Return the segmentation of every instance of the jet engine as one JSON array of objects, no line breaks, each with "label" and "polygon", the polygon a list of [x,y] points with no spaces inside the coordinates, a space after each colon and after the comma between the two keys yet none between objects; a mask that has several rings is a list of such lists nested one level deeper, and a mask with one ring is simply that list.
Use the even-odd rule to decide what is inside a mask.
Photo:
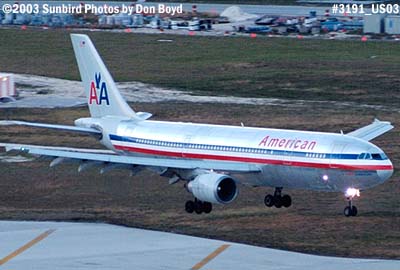
[{"label": "jet engine", "polygon": [[211,173],[206,173],[197,176],[194,180],[190,181],[187,186],[188,190],[198,199],[205,202],[215,203],[222,204],[227,204],[231,202],[237,197],[238,191],[236,183],[232,178],[228,176],[223,174]]}]

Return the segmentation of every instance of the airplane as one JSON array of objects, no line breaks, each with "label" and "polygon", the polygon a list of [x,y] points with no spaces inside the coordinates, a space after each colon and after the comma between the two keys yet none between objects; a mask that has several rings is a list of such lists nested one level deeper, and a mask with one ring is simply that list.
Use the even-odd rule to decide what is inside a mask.
[{"label": "airplane", "polygon": [[122,97],[114,81],[89,37],[83,34],[71,34],[72,43],[85,92],[91,117],[77,119],[72,126],[7,120],[0,121],[1,126],[18,125],[81,133],[93,136],[107,149],[101,150],[4,143],[0,144],[7,152],[11,151],[52,158],[51,167],[72,160],[79,162],[79,172],[95,166],[101,166],[101,173],[117,168],[128,169],[133,175],[146,168],[168,178],[171,185],[183,180],[186,190],[193,194],[194,199],[186,202],[185,209],[188,213],[211,213],[214,204],[229,204],[238,196],[238,184],[248,185],[254,187],[262,186],[275,188],[274,194],[267,194],[264,199],[264,204],[268,207],[290,207],[292,203],[291,195],[283,194],[283,189],[299,189],[336,192],[343,192],[349,203],[344,209],[344,215],[348,217],[357,215],[358,211],[353,202],[354,198],[360,196],[360,191],[371,188],[388,180],[393,175],[393,166],[390,160],[381,149],[369,141],[387,132],[394,127],[389,123],[375,119],[373,123],[346,134],[279,129],[173,122],[149,120],[152,114],[145,112],[135,112]]}]

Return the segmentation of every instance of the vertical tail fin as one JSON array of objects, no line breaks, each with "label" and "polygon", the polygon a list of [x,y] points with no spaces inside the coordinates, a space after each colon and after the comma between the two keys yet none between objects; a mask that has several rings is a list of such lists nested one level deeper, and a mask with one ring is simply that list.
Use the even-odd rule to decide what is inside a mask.
[{"label": "vertical tail fin", "polygon": [[87,35],[79,34],[71,34],[71,38],[82,81],[87,99],[91,116],[96,118],[110,115],[115,116],[119,116],[133,118],[137,117],[134,111],[129,106],[119,92],[111,75],[102,60],[90,39]]}]

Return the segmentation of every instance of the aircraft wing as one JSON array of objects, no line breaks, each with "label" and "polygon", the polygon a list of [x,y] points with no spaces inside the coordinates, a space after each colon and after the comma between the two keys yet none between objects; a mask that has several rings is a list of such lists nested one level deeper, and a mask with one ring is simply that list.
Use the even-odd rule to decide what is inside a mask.
[{"label": "aircraft wing", "polygon": [[52,124],[38,123],[21,121],[7,120],[2,120],[4,121],[0,121],[0,126],[20,125],[25,126],[35,127],[44,128],[54,129],[67,131],[78,132],[95,135],[101,136],[102,132],[93,128],[77,127],[78,126],[60,125]]},{"label": "aircraft wing", "polygon": [[248,173],[253,172],[260,172],[260,168],[256,165],[222,161],[188,160],[169,158],[139,157],[118,155],[114,152],[109,150],[103,150],[87,149],[60,147],[56,147],[33,145],[14,144],[4,143],[0,143],[0,147],[4,147],[7,152],[13,151],[33,155],[50,157],[54,159],[50,166],[56,165],[62,161],[67,160],[73,160],[78,161],[82,164],[89,162],[103,163],[105,165],[127,165],[124,167],[135,166],[167,168],[196,169],[208,169],[225,171],[230,172]]},{"label": "aircraft wing", "polygon": [[373,123],[349,133],[347,135],[359,138],[364,140],[369,141],[387,132],[392,129],[393,129],[393,127],[390,122],[382,121],[377,120],[379,119],[375,119]]}]

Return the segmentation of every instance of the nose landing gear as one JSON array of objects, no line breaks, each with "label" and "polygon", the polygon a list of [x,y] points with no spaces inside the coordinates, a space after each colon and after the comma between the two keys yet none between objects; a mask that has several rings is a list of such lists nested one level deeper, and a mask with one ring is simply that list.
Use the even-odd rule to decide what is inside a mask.
[{"label": "nose landing gear", "polygon": [[357,215],[358,211],[356,206],[352,205],[352,201],[350,199],[349,202],[349,206],[345,207],[344,210],[344,214],[346,217],[355,216]]},{"label": "nose landing gear", "polygon": [[283,195],[282,197],[282,188],[276,188],[273,196],[269,194],[264,197],[264,202],[267,207],[271,207],[274,206],[277,208],[286,207],[286,208],[291,206],[292,200],[290,196],[288,195]]},{"label": "nose landing gear", "polygon": [[353,216],[357,216],[358,211],[356,206],[353,205],[353,201],[352,201],[355,197],[359,197],[360,195],[360,191],[357,189],[353,188],[349,188],[346,192],[346,197],[348,201],[348,206],[344,208],[344,215],[347,217]]}]

